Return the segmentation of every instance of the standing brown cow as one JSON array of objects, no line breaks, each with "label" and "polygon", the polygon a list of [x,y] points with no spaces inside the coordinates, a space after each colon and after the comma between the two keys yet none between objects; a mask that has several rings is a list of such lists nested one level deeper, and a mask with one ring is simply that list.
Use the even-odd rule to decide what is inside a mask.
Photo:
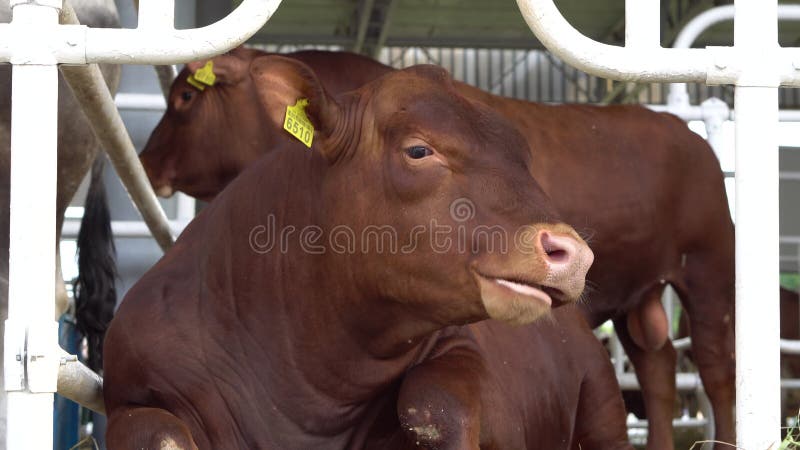
[{"label": "standing brown cow", "polygon": [[[267,56],[253,64],[259,95],[290,105],[307,98],[306,113],[316,129],[311,150],[294,140],[284,140],[271,154],[244,172],[189,225],[173,248],[129,291],[112,323],[106,342],[105,396],[109,417],[108,445],[113,449],[143,448],[406,449],[418,446],[445,449],[627,449],[623,406],[611,365],[585,322],[570,305],[553,312],[552,324],[523,325],[550,314],[551,307],[577,300],[593,254],[572,228],[560,222],[547,197],[527,172],[530,161],[524,138],[490,108],[461,96],[444,70],[426,66],[394,72],[347,95],[329,97],[309,67],[292,59]],[[365,231],[388,226],[393,237],[382,250]]]},{"label": "standing brown cow", "polygon": [[[709,145],[674,116],[652,112],[639,106],[546,105],[495,96],[458,82],[460,93],[488,104],[519,129],[529,143],[532,161],[530,171],[554,201],[565,220],[589,236],[597,260],[588,276],[593,288],[583,309],[592,327],[612,318],[626,351],[634,365],[642,388],[650,423],[648,450],[673,449],[672,424],[676,354],[667,337],[666,316],[658,300],[667,283],[676,288],[692,322],[693,344],[701,377],[715,412],[716,439],[735,442],[733,413],[735,365],[733,343],[734,231],[728,210],[721,169]],[[249,62],[263,53],[241,49],[214,60],[220,83],[201,92],[186,82],[186,78],[206,62],[190,63],[173,85],[167,111],[140,156],[154,186],[164,195],[179,190],[206,200],[214,197],[235,175],[289,135],[263,118],[267,113],[282,114],[282,107],[271,98],[257,99],[255,83],[248,71]],[[394,69],[358,55],[314,51],[288,55],[311,66],[330,90],[347,88],[346,72],[352,88]]]}]

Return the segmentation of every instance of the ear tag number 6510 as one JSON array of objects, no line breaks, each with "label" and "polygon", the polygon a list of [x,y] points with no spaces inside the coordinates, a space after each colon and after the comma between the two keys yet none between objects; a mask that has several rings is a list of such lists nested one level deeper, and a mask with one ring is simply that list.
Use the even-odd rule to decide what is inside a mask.
[{"label": "ear tag number 6510", "polygon": [[308,100],[304,98],[300,98],[294,105],[287,106],[284,122],[284,129],[308,147],[311,148],[314,132],[314,127],[306,115],[305,108],[308,104]]}]

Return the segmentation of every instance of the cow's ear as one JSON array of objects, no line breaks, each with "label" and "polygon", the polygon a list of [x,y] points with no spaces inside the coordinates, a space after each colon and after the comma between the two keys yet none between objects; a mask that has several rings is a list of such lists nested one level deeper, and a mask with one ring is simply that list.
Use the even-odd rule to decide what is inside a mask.
[{"label": "cow's ear", "polygon": [[244,49],[237,48],[229,52],[210,59],[186,63],[186,67],[190,74],[194,75],[199,71],[211,71],[215,79],[213,83],[236,84],[245,78],[249,72],[249,60],[243,57],[242,53]]},{"label": "cow's ear", "polygon": [[312,69],[298,60],[275,55],[269,55],[254,59],[250,71],[261,102],[269,118],[277,128],[283,129],[287,113],[287,108],[299,104],[304,104],[303,111],[314,127],[314,148],[319,150],[331,160],[335,155],[328,155],[326,140],[334,132],[340,113],[340,109],[334,98],[328,94]]}]

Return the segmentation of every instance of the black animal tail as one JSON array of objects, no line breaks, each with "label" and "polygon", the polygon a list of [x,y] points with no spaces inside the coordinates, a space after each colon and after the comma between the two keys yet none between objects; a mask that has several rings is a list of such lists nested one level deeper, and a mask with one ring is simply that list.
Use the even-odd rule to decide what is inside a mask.
[{"label": "black animal tail", "polygon": [[98,371],[102,369],[102,354],[104,335],[113,315],[117,297],[115,285],[116,271],[116,253],[111,230],[111,224],[105,188],[102,177],[106,157],[101,154],[96,157],[91,170],[91,181],[86,200],[84,213],[77,241],[79,275],[74,289],[76,310],[76,324],[78,331],[88,340],[88,358],[87,365],[93,370]]}]

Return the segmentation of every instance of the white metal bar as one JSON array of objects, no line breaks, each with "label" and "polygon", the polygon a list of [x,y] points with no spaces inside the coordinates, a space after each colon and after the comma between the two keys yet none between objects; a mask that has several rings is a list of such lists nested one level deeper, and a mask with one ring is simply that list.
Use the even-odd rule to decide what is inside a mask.
[{"label": "white metal bar", "polygon": [[[734,19],[734,5],[725,5],[712,8],[699,14],[687,23],[677,36],[672,48],[691,48],[694,43],[704,31],[716,24]],[[671,83],[669,87],[668,103],[672,105],[690,105],[687,87],[685,83]],[[778,20],[796,21],[800,19],[800,5],[777,5]],[[781,118],[782,122],[787,119]]]},{"label": "white metal bar", "polygon": [[[703,419],[692,418],[688,417],[689,418],[681,418],[673,419],[673,427],[678,428],[699,428],[707,426],[709,422],[708,419],[703,418]],[[648,420],[635,420],[633,421],[627,421],[627,428],[648,428]]]},{"label": "white metal bar", "polygon": [[676,294],[673,288],[669,284],[665,286],[664,291],[662,295],[662,304],[664,309],[666,313],[668,328],[668,336],[671,341],[674,336],[673,329],[674,331],[674,309]]},{"label": "white metal bar", "polygon": [[118,109],[123,110],[131,110],[148,111],[163,112],[166,108],[165,98],[161,95],[153,94],[118,93],[115,98],[115,103]]},{"label": "white metal bar", "polygon": [[[653,111],[668,112],[677,116],[686,121],[699,120],[705,121],[712,116],[720,113],[717,111],[710,111],[702,106],[694,106],[692,105],[680,106],[670,103],[666,105],[658,105],[654,104],[645,106]],[[779,110],[779,120],[782,122],[800,122],[800,110]],[[718,116],[727,120],[735,120],[735,111],[729,110],[729,114]]]},{"label": "white metal bar", "polygon": [[684,337],[682,338],[675,339],[671,342],[673,346],[676,351],[685,350],[691,347],[691,338],[689,337]]},{"label": "white metal bar", "polygon": [[582,70],[602,77],[626,81],[705,81],[709,57],[703,49],[680,49],[626,48],[599,43],[585,36],[576,30],[563,18],[552,0],[517,0],[518,5],[527,23],[541,43],[567,63]]},{"label": "white metal bar", "polygon": [[736,89],[735,107],[738,112],[736,124],[736,221],[737,231],[736,254],[736,289],[737,435],[738,446],[745,448],[767,448],[780,440],[779,359],[779,327],[775,326],[780,320],[778,303],[779,269],[778,194],[777,108],[778,104],[777,87],[740,87]]},{"label": "white metal bar", "polygon": [[616,374],[619,376],[625,372],[625,364],[626,356],[624,350],[620,341],[618,337],[615,332],[610,338],[610,350],[614,368]]},{"label": "white metal bar", "polygon": [[[780,339],[780,354],[800,354],[800,340]],[[677,350],[684,350],[691,347],[691,337],[684,337],[673,340],[672,343],[673,347]]]},{"label": "white metal bar", "polygon": [[160,0],[146,0],[136,3],[138,15],[138,23],[137,27],[144,30],[151,29],[163,30],[165,31],[174,29],[174,16],[175,4],[174,0],[170,1]]},{"label": "white metal bar", "polygon": [[[174,29],[174,2],[167,2],[157,1],[157,7],[169,10],[162,12],[160,17],[153,9],[155,1],[145,1],[146,7],[145,18],[143,19],[140,10],[140,4],[139,0],[133,0],[134,5],[138,18],[138,27],[142,29],[146,29],[155,25],[160,24],[166,29]],[[171,65],[159,65],[153,66],[157,75],[162,93],[164,99],[168,100],[170,88],[173,81],[177,75],[177,70],[175,66]],[[156,15],[155,20],[147,17],[149,15]]]},{"label": "white metal bar", "polygon": [[[60,63],[75,64],[97,63],[162,65],[180,63],[209,58],[229,50],[243,43],[264,26],[282,0],[244,0],[234,11],[220,21],[205,27],[185,30],[137,29],[91,28],[83,26],[52,27],[47,33],[52,39],[49,54]],[[27,31],[11,24],[0,24],[0,62],[24,62],[27,57],[26,50],[17,44],[19,36]]]},{"label": "white metal bar", "polygon": [[159,81],[159,85],[164,99],[168,101],[172,83],[177,76],[177,68],[173,65],[157,65],[153,66]]},{"label": "white metal bar", "polygon": [[738,78],[735,95],[736,125],[736,298],[736,345],[737,445],[747,449],[768,448],[780,442],[780,414],[779,327],[774,325],[780,323],[779,302],[779,166],[777,136],[778,112],[778,86],[775,68],[760,64],[761,58],[778,47],[777,0],[737,0],[735,4],[734,45],[752,65]]},{"label": "white metal bar", "polygon": [[[602,77],[625,81],[658,82],[705,82],[711,84],[736,84],[741,77],[748,74],[748,58],[743,58],[738,49],[731,47],[711,47],[704,49],[679,49],[622,47],[599,43],[581,34],[564,19],[552,0],[516,0],[527,23],[541,43],[565,62],[586,72]],[[800,61],[800,48],[781,48],[777,46],[759,54],[759,63],[773,75],[776,80],[785,86],[800,86],[800,72],[794,68],[792,61]]]},{"label": "white metal bar", "polygon": [[779,171],[779,176],[781,180],[792,181],[800,181],[800,171]]},{"label": "white metal bar", "polygon": [[780,339],[780,349],[781,353],[786,354],[794,354],[792,355],[800,354],[800,340]]},{"label": "white metal bar", "polygon": [[[52,416],[53,393],[56,389],[58,360],[48,354],[57,341],[54,298],[55,248],[56,169],[57,115],[57,69],[55,65],[17,65],[12,68],[10,231],[9,301],[5,340],[5,379],[8,392],[7,445],[13,449],[53,449]],[[46,44],[35,37],[36,32],[58,22],[58,9],[49,6],[11,2],[15,26],[25,27],[31,32],[29,44],[32,53],[44,53]]]},{"label": "white metal bar", "polygon": [[[188,30],[148,30],[143,34],[142,30],[112,29],[87,29],[86,34],[86,62],[105,62],[127,64],[148,64],[159,65],[181,63],[209,58],[242,44],[266,24],[282,0],[245,0],[225,18],[209,26]],[[156,0],[151,3],[164,1]]]},{"label": "white metal bar", "polygon": [[781,388],[784,389],[800,389],[800,379],[782,379],[781,382]]},{"label": "white metal bar", "polygon": [[196,205],[196,201],[194,198],[180,192],[176,193],[177,206],[176,217],[178,221],[187,222],[191,221],[195,216]]},{"label": "white metal bar", "polygon": [[[694,391],[702,388],[702,383],[697,373],[676,373],[676,386],[679,391]],[[640,386],[634,373],[623,373],[617,375],[621,390],[640,390]],[[780,386],[781,389],[800,389],[800,379],[781,379]]]},{"label": "white metal bar", "polygon": [[[696,373],[676,373],[676,388],[681,391],[688,391],[695,390],[702,387],[702,383]],[[621,390],[640,390],[640,386],[635,374],[633,373],[623,373],[617,375]]]},{"label": "white metal bar", "polygon": [[660,48],[660,0],[627,0],[625,3],[625,17],[636,17],[638,20],[626,20],[625,25],[625,45],[628,49],[636,47],[649,50]]},{"label": "white metal bar", "polygon": [[[153,236],[144,222],[140,221],[112,221],[111,225],[113,235],[117,238],[149,238]],[[75,219],[65,219],[62,230],[62,238],[67,239],[76,239],[80,228],[80,221]],[[182,220],[175,220],[167,222],[172,234],[178,236],[185,227],[188,221]]]},{"label": "white metal bar", "polygon": [[105,408],[102,389],[103,383],[102,378],[82,363],[74,356],[62,350],[58,375],[58,382],[57,386],[59,394],[83,406],[105,415]]},{"label": "white metal bar", "polygon": [[162,249],[166,250],[172,245],[173,239],[168,226],[166,216],[153,191],[133,145],[106,86],[98,66],[94,65],[74,67],[62,67],[61,71],[81,106],[102,146],[106,149],[108,156],[128,193]]},{"label": "white metal bar", "polygon": [[[166,216],[152,189],[135,149],[103,78],[101,71],[95,63],[87,66],[62,66],[61,71],[64,77],[89,120],[95,134],[108,155],[125,188],[142,217],[152,232],[153,236],[163,250],[169,249],[174,241],[168,225]],[[62,22],[69,24],[78,24],[77,16],[69,4],[65,4],[60,18]]]},{"label": "white metal bar", "polygon": [[779,120],[783,122],[800,122],[800,110],[779,110]]}]

